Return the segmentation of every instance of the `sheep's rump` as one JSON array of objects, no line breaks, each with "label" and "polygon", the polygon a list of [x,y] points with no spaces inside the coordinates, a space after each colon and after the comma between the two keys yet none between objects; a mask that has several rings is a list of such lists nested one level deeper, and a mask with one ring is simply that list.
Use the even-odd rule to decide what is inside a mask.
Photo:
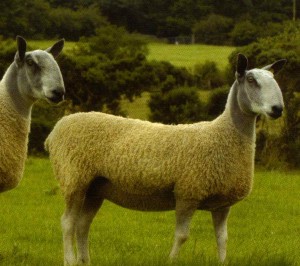
[{"label": "sheep's rump", "polygon": [[[235,189],[230,186],[227,190],[226,185],[232,178],[237,179],[242,177],[234,175],[236,171],[240,166],[239,160],[243,163],[244,154],[249,152],[249,147],[233,152],[229,146],[242,146],[241,140],[232,138],[232,129],[217,125],[213,122],[205,122],[189,125],[165,125],[138,120],[124,118],[96,112],[89,113],[78,113],[62,118],[57,124],[47,139],[45,145],[49,152],[56,176],[60,182],[64,193],[70,194],[73,190],[83,189],[89,186],[95,177],[104,177],[114,186],[121,189],[127,193],[144,196],[158,194],[164,191],[174,191],[177,196],[201,199]],[[251,171],[245,170],[246,175]]]}]

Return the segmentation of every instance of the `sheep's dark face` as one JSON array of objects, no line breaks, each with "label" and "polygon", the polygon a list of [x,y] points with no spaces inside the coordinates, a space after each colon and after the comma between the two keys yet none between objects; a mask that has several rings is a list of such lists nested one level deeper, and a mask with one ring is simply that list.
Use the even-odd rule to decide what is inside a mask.
[{"label": "sheep's dark face", "polygon": [[[273,119],[279,118],[282,114],[284,106],[283,98],[282,93],[278,84],[274,78],[274,74],[268,70],[272,70],[275,72],[279,71],[284,64],[286,60],[281,60],[262,69],[258,69],[246,70],[247,62],[245,61],[237,69],[237,77],[239,85],[238,100],[241,110],[247,113],[253,113],[257,115],[261,114]],[[240,60],[245,60],[244,58]]]},{"label": "sheep's dark face", "polygon": [[64,83],[60,69],[54,57],[59,54],[63,47],[64,41],[58,42],[45,51],[41,50],[37,50],[29,52],[26,52],[26,44],[25,40],[18,36],[18,52],[15,58],[18,68],[18,86],[22,94],[33,101],[40,99],[45,99],[51,102],[57,103],[63,100],[65,92]]}]

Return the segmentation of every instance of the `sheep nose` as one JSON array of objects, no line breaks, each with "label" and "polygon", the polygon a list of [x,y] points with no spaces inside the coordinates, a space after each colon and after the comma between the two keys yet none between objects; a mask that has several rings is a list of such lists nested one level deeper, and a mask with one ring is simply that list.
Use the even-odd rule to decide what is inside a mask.
[{"label": "sheep nose", "polygon": [[52,95],[50,99],[52,102],[57,103],[63,100],[64,100],[64,96],[65,92],[64,88],[57,88],[51,91]]},{"label": "sheep nose", "polygon": [[278,105],[274,105],[273,107],[272,105],[272,112],[271,117],[276,119],[277,118],[281,117],[282,116],[283,108],[283,107]]}]

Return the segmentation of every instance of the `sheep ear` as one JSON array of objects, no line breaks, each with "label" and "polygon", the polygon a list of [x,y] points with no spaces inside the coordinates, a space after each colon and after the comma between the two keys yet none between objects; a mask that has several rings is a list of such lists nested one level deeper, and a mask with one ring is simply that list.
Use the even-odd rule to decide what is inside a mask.
[{"label": "sheep ear", "polygon": [[18,50],[16,54],[15,59],[17,62],[18,63],[23,62],[23,59],[24,61],[27,45],[26,40],[22,37],[21,36],[17,36],[16,38]]},{"label": "sheep ear", "polygon": [[247,57],[242,54],[238,54],[237,65],[236,71],[238,76],[238,77],[242,77],[244,76],[248,66],[248,61]]},{"label": "sheep ear", "polygon": [[277,61],[272,64],[266,66],[261,69],[267,70],[273,73],[274,75],[278,73],[283,67],[286,63],[287,61],[286,59],[282,59]]},{"label": "sheep ear", "polygon": [[58,57],[58,56],[61,52],[64,46],[65,40],[63,39],[59,40],[61,41],[56,42],[53,46],[46,49],[45,51],[52,54],[54,58]]}]

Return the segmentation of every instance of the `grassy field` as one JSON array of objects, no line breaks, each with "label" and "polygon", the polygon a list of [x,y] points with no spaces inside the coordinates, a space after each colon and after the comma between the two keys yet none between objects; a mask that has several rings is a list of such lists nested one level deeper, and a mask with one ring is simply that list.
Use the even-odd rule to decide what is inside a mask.
[{"label": "grassy field", "polygon": [[159,43],[152,43],[148,46],[149,48],[149,54],[148,59],[152,60],[165,61],[170,62],[176,66],[185,67],[192,70],[195,64],[202,63],[206,61],[215,61],[220,69],[224,69],[228,63],[228,57],[235,49],[235,47],[222,46],[202,45],[198,44],[194,45],[185,45],[183,44],[179,45]]},{"label": "grassy field", "polygon": [[[227,265],[241,266],[246,265],[275,266],[300,265],[300,235],[299,221],[300,213],[299,201],[300,181],[299,172],[266,172],[258,169],[255,176],[255,184],[252,194],[246,199],[232,208],[229,220],[229,235]],[[174,212],[147,213],[127,210],[106,202],[93,222],[90,236],[92,265],[207,265],[219,265],[216,253],[216,246],[209,212],[197,212],[192,221],[191,228],[191,237],[183,247],[181,255],[177,262],[172,264],[168,262],[167,256],[172,244],[174,224]],[[19,187],[11,191],[0,194],[1,218],[0,237],[0,265],[41,265],[45,266],[62,265],[62,242],[60,224],[60,217],[64,208],[64,203],[52,174],[49,161],[45,159],[29,158],[26,165],[25,175]]]}]

